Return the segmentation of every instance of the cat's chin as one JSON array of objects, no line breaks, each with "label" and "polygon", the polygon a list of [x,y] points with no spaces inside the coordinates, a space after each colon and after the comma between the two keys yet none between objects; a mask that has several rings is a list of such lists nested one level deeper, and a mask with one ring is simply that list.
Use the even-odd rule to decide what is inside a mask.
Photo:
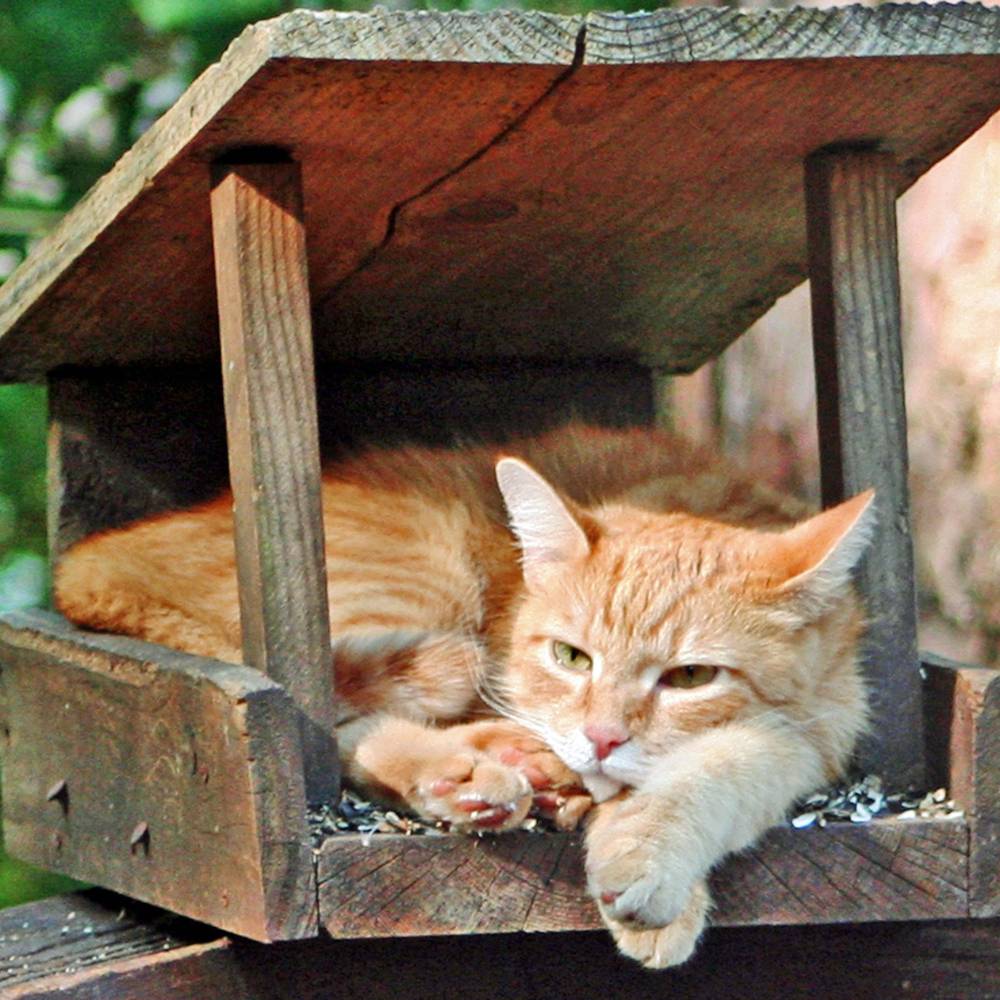
[{"label": "cat's chin", "polygon": [[596,804],[602,802],[615,795],[624,787],[623,783],[603,773],[594,773],[590,774],[581,774],[581,780]]}]

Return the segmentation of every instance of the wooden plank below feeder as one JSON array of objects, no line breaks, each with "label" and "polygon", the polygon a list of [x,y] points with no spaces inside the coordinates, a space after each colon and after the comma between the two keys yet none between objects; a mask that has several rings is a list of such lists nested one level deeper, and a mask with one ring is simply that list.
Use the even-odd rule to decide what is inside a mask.
[{"label": "wooden plank below feeder", "polygon": [[611,983],[617,1000],[644,1000],[660,992],[703,1000],[775,1000],[810,1000],[820,989],[823,1000],[854,1000],[863,996],[942,1000],[961,997],[988,1000],[1000,996],[1000,921],[937,921],[810,927],[712,928],[691,961],[679,970],[653,974],[618,956],[606,931],[562,935],[481,935],[477,937],[346,941],[315,940],[268,946],[227,938],[156,912],[136,912],[128,901],[89,893],[54,898],[0,912],[0,989],[7,1000],[189,1000],[193,997],[233,1000],[325,1000],[343,995],[388,1000],[405,996],[420,1000],[453,992],[474,997],[516,997],[520,1000],[605,1000]]},{"label": "wooden plank below feeder", "polygon": [[80,633],[55,615],[35,612],[6,615],[0,622],[3,661],[1,677],[7,710],[4,746],[4,830],[7,849],[15,857],[115,889],[261,941],[310,935],[316,932],[312,860],[306,838],[301,756],[292,706],[282,689],[256,670],[181,654],[129,639]]},{"label": "wooden plank below feeder", "polygon": [[886,5],[828,10],[672,10],[646,14],[570,17],[524,12],[465,13],[377,11],[370,14],[298,11],[248,29],[45,240],[0,290],[0,380],[39,378],[58,365],[212,362],[217,356],[210,220],[205,196],[207,164],[233,147],[269,145],[291,150],[303,169],[318,357],[327,360],[624,357],[672,370],[690,370],[718,352],[806,275],[806,251],[800,163],[811,151],[834,142],[872,141],[892,150],[900,164],[900,191],[988,119],[1000,102],[1000,10],[974,5]]}]

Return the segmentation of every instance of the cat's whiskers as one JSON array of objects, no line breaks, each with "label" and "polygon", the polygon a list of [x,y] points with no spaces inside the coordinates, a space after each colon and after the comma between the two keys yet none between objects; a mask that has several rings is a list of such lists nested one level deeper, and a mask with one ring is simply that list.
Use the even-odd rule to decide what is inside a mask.
[{"label": "cat's whiskers", "polygon": [[753,722],[771,726],[777,719],[785,726],[800,732],[808,732],[817,724],[825,722],[833,718],[837,718],[841,714],[839,709],[832,709],[796,719],[785,708],[771,708],[753,717]]},{"label": "cat's whiskers", "polygon": [[499,678],[490,664],[480,661],[470,661],[473,680],[477,694],[486,705],[499,715],[519,724],[542,739],[547,739],[546,727],[537,719],[520,709],[515,708],[509,701],[510,695],[509,689],[503,680]]}]

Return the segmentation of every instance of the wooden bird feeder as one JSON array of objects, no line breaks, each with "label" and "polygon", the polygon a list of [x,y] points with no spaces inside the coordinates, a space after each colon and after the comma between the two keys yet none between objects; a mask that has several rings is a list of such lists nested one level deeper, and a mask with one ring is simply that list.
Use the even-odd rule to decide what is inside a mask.
[{"label": "wooden bird feeder", "polygon": [[654,421],[653,374],[690,371],[719,353],[781,295],[811,277],[824,500],[876,486],[882,513],[863,581],[873,609],[869,669],[879,721],[862,762],[897,788],[948,783],[964,816],[778,829],[715,873],[716,923],[818,923],[1000,914],[1000,685],[990,672],[918,660],[908,507],[894,199],[1000,107],[1000,10],[970,4],[736,11],[720,8],[567,17],[536,13],[292,13],[247,29],[36,250],[0,291],[0,380],[48,380],[51,415],[51,539],[54,556],[84,534],[211,495],[232,478],[246,666],[228,665],[113,636],[86,634],[47,612],[8,614],[0,623],[5,841],[12,855],[262,941],[317,936],[359,937],[595,928],[600,920],[582,885],[579,836],[528,833],[489,838],[336,835],[313,849],[305,806],[336,791],[334,724],[318,482],[320,458],[359,436],[441,438],[444,431],[538,430],[574,414],[605,424]]}]

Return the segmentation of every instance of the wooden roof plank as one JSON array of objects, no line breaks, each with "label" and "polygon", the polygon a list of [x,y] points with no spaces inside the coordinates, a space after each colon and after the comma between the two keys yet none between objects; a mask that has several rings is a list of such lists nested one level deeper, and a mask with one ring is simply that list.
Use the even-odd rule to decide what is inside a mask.
[{"label": "wooden roof plank", "polygon": [[723,7],[668,9],[633,14],[594,12],[587,17],[585,64],[622,64],[823,58],[904,57],[942,55],[995,54],[1000,48],[1000,23],[987,7],[973,3],[885,4],[877,7],[803,8],[745,10]]},{"label": "wooden roof plank", "polygon": [[690,370],[719,351],[805,275],[801,160],[820,145],[841,142],[875,142],[893,151],[901,162],[900,191],[988,118],[1000,104],[1000,10],[974,4],[885,5],[881,7],[739,11],[718,8],[564,17],[543,13],[295,12],[248,29],[69,215],[0,290],[0,380],[36,379],[55,366],[215,361],[219,352],[208,209],[208,163],[234,146],[272,144],[288,148],[302,162],[318,355],[322,360],[593,356],[630,358],[673,370]]},{"label": "wooden roof plank", "polygon": [[[806,275],[803,161],[815,148],[846,141],[885,142],[901,161],[901,190],[988,116],[983,93],[1000,103],[1000,63],[970,59],[752,62],[580,68],[483,154],[420,198],[398,207],[391,237],[319,303],[318,327],[339,330],[326,349],[342,356],[435,357],[447,346],[466,355],[621,356],[688,371],[719,352]],[[950,104],[934,113],[927,105],[940,91],[951,94]]]},{"label": "wooden roof plank", "polygon": [[[0,380],[35,378],[61,363],[108,364],[138,360],[195,361],[213,355],[216,322],[208,202],[208,163],[228,146],[248,143],[293,146],[304,161],[319,143],[326,155],[306,181],[306,201],[318,201],[318,178],[335,179],[340,222],[332,239],[336,259],[354,262],[370,248],[369,233],[381,220],[351,218],[351,206],[371,212],[368,191],[390,187],[396,200],[409,196],[490,141],[495,131],[537,97],[572,60],[582,19],[534,13],[472,15],[419,12],[352,14],[299,11],[249,27],[233,42],[220,62],[210,67],[40,244],[0,291]],[[336,125],[345,133],[369,137],[364,160],[336,156]],[[293,127],[319,107],[324,110],[313,131]],[[276,116],[271,93],[286,85],[288,102]],[[528,72],[495,74],[497,66],[524,65]],[[442,66],[446,71],[425,84],[427,66]],[[343,66],[322,75],[323,64],[335,59]],[[418,126],[436,111],[439,119],[427,130]],[[355,167],[380,164],[379,177]],[[388,71],[372,80],[374,66]],[[415,133],[425,141],[410,145]]]}]

